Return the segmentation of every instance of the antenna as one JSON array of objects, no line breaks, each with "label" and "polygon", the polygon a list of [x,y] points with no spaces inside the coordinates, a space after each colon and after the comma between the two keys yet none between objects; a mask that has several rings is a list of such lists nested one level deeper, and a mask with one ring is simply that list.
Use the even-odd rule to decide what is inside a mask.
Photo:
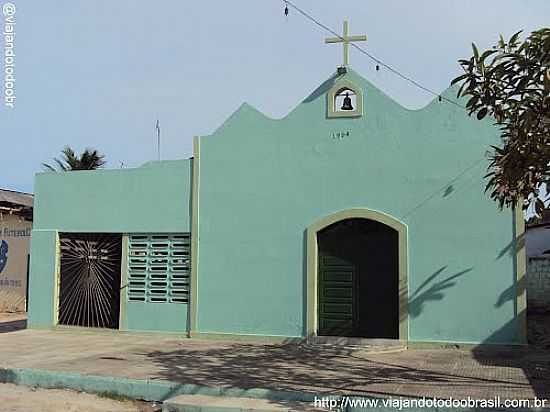
[{"label": "antenna", "polygon": [[159,120],[157,118],[155,128],[157,136],[157,143],[158,159],[160,162],[161,158],[161,139],[160,135],[161,135]]}]

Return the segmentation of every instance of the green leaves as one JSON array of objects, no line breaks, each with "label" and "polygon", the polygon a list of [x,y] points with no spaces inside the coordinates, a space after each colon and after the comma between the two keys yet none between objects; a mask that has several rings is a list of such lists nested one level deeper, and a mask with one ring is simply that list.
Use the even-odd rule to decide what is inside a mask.
[{"label": "green leaves", "polygon": [[506,44],[506,43],[501,33],[499,36],[498,48],[502,50],[505,48]]},{"label": "green leaves", "polygon": [[460,85],[457,97],[468,97],[466,105],[469,115],[475,114],[477,119],[482,120],[488,116],[492,117],[501,130],[502,145],[492,147],[489,157],[490,162],[487,177],[487,190],[500,207],[515,205],[522,199],[530,199],[521,205],[526,207],[538,199],[539,189],[543,183],[550,181],[550,123],[549,119],[550,107],[550,78],[545,75],[550,66],[550,28],[543,28],[530,34],[524,42],[520,41],[521,31],[514,33],[507,42],[501,34],[496,46],[482,52],[472,42],[472,57],[458,61],[465,73],[452,80],[451,85]]},{"label": "green leaves", "polygon": [[484,107],[480,109],[477,114],[477,118],[478,120],[482,120],[487,114],[488,112],[488,108],[486,107]]},{"label": "green leaves", "polygon": [[[105,163],[104,156],[99,154],[97,150],[86,149],[79,158],[75,153],[68,145],[62,151],[63,159],[53,158],[58,167],[57,171],[86,170],[93,170],[104,167]],[[43,167],[48,171],[56,171],[56,169],[49,164],[43,163]]]},{"label": "green leaves", "polygon": [[470,75],[467,73],[457,77],[451,81],[451,85],[453,85],[469,77]]},{"label": "green leaves", "polygon": [[476,47],[475,43],[472,43],[473,54],[474,60],[477,63],[479,60],[479,52],[477,46]]},{"label": "green leaves", "polygon": [[480,61],[483,62],[489,57],[494,54],[499,52],[498,50],[494,49],[488,49],[490,50],[486,50],[482,55],[481,54]]},{"label": "green leaves", "polygon": [[519,37],[519,36],[522,32],[522,30],[516,32],[510,39],[508,43],[510,47],[514,47],[517,45],[517,41]]}]

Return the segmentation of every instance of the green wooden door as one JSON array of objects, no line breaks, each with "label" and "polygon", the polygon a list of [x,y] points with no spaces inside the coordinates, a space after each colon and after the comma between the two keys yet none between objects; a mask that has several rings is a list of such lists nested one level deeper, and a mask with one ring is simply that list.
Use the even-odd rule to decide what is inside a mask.
[{"label": "green wooden door", "polygon": [[354,294],[354,284],[356,276],[356,270],[354,265],[344,259],[338,257],[332,256],[326,252],[320,250],[318,259],[319,263],[319,285],[318,289],[319,293],[318,299],[319,305],[319,327],[318,334],[326,336],[353,336],[355,299]]}]

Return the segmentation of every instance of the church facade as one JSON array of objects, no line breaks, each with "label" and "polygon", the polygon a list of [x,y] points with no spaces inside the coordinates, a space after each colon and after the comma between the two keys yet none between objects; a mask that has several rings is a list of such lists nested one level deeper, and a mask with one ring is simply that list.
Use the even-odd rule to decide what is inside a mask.
[{"label": "church facade", "polygon": [[[435,100],[421,110],[406,110],[352,70],[341,68],[284,118],[271,119],[245,103],[212,135],[195,137],[192,159],[154,162],[132,169],[37,174],[35,189],[35,216],[32,237],[29,309],[30,328],[83,326],[135,331],[177,332],[194,336],[248,336],[278,339],[330,336],[398,339],[407,342],[450,342],[504,344],[523,344],[526,340],[525,258],[522,244],[523,220],[521,210],[499,210],[483,191],[487,148],[498,140],[498,131],[489,123],[469,118],[461,107]],[[454,99],[455,90],[448,90],[443,96]]]}]

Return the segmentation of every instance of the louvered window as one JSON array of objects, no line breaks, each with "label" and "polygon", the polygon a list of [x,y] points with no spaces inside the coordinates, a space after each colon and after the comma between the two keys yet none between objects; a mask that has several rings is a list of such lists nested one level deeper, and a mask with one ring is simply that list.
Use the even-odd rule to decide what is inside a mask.
[{"label": "louvered window", "polygon": [[180,234],[133,234],[129,236],[128,265],[128,279],[127,296],[129,302],[174,303],[189,303],[191,256],[190,252],[191,246],[189,232]]}]

